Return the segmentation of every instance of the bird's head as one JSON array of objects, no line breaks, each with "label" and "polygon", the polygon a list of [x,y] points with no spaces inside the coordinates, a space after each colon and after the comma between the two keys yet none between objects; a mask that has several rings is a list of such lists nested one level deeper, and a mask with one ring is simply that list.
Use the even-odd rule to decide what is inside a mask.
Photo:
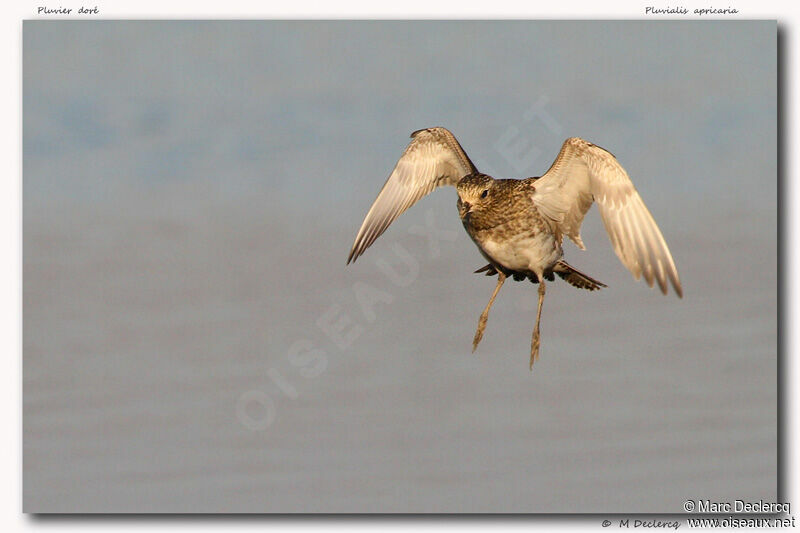
[{"label": "bird's head", "polygon": [[472,174],[460,180],[457,185],[459,217],[463,220],[470,213],[481,209],[491,200],[492,190],[495,180],[489,176],[482,174]]}]

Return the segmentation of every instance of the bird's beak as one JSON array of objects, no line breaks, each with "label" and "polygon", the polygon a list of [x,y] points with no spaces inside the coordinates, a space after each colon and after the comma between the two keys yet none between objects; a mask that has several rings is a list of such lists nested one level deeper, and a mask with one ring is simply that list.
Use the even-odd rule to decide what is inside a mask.
[{"label": "bird's beak", "polygon": [[471,204],[467,202],[459,201],[459,213],[461,218],[463,219],[469,212],[471,208]]}]

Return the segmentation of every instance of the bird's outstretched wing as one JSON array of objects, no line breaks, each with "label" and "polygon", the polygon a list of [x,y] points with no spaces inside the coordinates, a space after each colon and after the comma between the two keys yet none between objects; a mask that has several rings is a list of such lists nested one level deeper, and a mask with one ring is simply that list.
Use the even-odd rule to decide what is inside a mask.
[{"label": "bird's outstretched wing", "polygon": [[534,182],[535,191],[532,198],[539,211],[553,223],[557,231],[570,237],[580,248],[584,248],[580,235],[580,226],[593,201],[597,203],[605,227],[617,256],[638,280],[643,274],[650,287],[657,281],[662,292],[667,294],[667,278],[671,283],[678,296],[682,298],[682,289],[677,270],[667,245],[657,225],[624,169],[610,152],[579,138],[569,138],[564,143],[558,156],[547,173]]},{"label": "bird's outstretched wing", "polygon": [[451,132],[441,127],[418,130],[410,135],[412,140],[405,150],[367,214],[356,237],[348,258],[348,264],[358,258],[387,228],[397,217],[421,198],[439,186],[456,184],[463,177],[477,170]]}]

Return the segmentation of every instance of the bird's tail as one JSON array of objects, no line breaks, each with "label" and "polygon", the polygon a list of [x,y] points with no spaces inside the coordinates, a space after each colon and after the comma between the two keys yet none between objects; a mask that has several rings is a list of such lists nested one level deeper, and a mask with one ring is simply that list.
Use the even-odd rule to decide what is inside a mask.
[{"label": "bird's tail", "polygon": [[579,271],[571,266],[563,260],[559,260],[553,268],[553,272],[557,274],[563,279],[575,287],[586,289],[592,291],[607,287],[606,285],[598,281]]}]

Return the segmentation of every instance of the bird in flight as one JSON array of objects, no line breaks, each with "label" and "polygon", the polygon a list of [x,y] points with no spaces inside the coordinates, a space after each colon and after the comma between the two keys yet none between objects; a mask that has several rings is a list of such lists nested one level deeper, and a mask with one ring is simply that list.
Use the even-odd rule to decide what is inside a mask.
[{"label": "bird in flight", "polygon": [[478,171],[453,134],[442,126],[419,130],[411,134],[412,139],[369,210],[356,236],[346,263],[354,262],[388,227],[402,213],[436,188],[445,185],[455,186],[458,194],[457,208],[462,223],[488,264],[475,272],[498,277],[497,284],[479,320],[473,343],[473,353],[482,339],[491,306],[506,278],[511,277],[518,282],[526,279],[539,284],[537,314],[531,341],[530,369],[539,356],[541,315],[546,281],[553,281],[555,274],[575,287],[594,291],[606,285],[575,269],[563,259],[562,240],[565,235],[581,249],[585,248],[580,236],[581,223],[593,202],[597,203],[601,217],[616,255],[637,280],[643,275],[650,288],[657,282],[663,294],[667,294],[669,281],[678,296],[682,298],[682,288],[675,264],[661,232],[627,174],[613,154],[598,146],[577,137],[566,139],[554,163],[543,176],[524,179],[495,179]]}]

